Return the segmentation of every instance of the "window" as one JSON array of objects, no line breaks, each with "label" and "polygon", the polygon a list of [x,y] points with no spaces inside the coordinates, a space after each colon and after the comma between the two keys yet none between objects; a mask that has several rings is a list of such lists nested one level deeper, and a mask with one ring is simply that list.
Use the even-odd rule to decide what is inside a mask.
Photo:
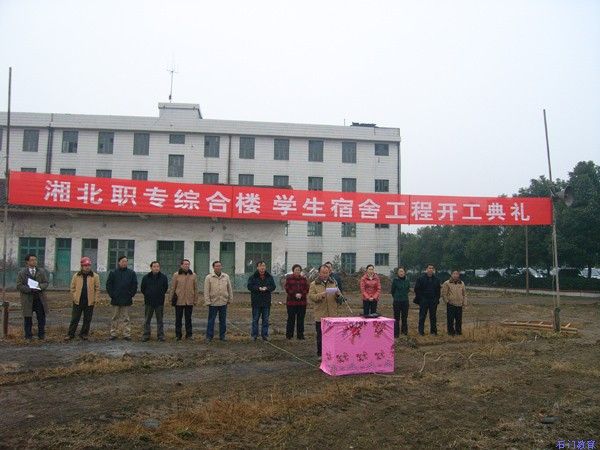
[{"label": "window", "polygon": [[356,163],[356,142],[342,142],[342,163]]},{"label": "window", "polygon": [[27,254],[32,254],[36,255],[38,262],[38,267],[43,267],[45,262],[45,246],[46,240],[45,238],[27,237],[20,237],[19,240],[19,264],[22,265],[24,264],[24,259]]},{"label": "window", "polygon": [[98,137],[98,154],[112,154],[113,152],[114,136],[114,132],[100,131]]},{"label": "window", "polygon": [[289,139],[274,139],[274,160],[289,160]]},{"label": "window", "polygon": [[323,146],[324,144],[322,140],[309,140],[309,151],[308,160],[315,162],[323,162]]},{"label": "window", "polygon": [[82,239],[82,250],[81,257],[88,256],[92,261],[92,270],[96,271],[97,269],[98,242],[98,239]]},{"label": "window", "polygon": [[217,173],[203,173],[203,183],[206,184],[218,184],[219,182],[219,174]]},{"label": "window", "polygon": [[375,253],[375,263],[374,261],[375,266],[389,266],[389,253]]},{"label": "window", "polygon": [[39,130],[28,130],[24,130],[23,143],[23,152],[38,152],[39,136]]},{"label": "window", "polygon": [[255,155],[255,137],[240,137],[239,150],[239,159],[254,159]]},{"label": "window", "polygon": [[323,177],[308,177],[308,190],[318,191],[322,191],[323,189]]},{"label": "window", "polygon": [[204,155],[206,157],[212,157],[219,158],[219,148],[220,136],[205,136],[205,141],[204,139],[205,144]]},{"label": "window", "polygon": [[184,171],[184,155],[169,155],[168,160],[168,177],[183,177]]},{"label": "window", "polygon": [[254,185],[254,175],[252,174],[239,174],[238,177],[238,185],[243,186],[250,186]]},{"label": "window", "polygon": [[389,224],[375,224],[375,229],[388,229],[390,228]]},{"label": "window", "polygon": [[264,261],[267,267],[267,271],[271,272],[271,247],[273,245],[269,242],[246,242],[245,247],[245,273],[253,273],[256,269],[256,263],[259,261]]},{"label": "window", "polygon": [[96,170],[96,177],[99,178],[112,178],[112,170],[101,169],[97,169],[99,170]]},{"label": "window", "polygon": [[313,237],[318,236],[322,236],[322,232],[323,226],[322,222],[308,222],[307,225],[307,236],[311,236]]},{"label": "window", "polygon": [[181,133],[173,133],[169,134],[169,144],[185,144],[185,134]]},{"label": "window", "polygon": [[148,171],[133,170],[132,173],[132,180],[148,180]]},{"label": "window", "polygon": [[37,169],[36,168],[26,167],[22,167],[20,171],[23,172],[36,173],[37,171]]},{"label": "window", "polygon": [[314,268],[318,269],[322,264],[323,257],[322,256],[322,252],[307,252],[307,261],[306,268],[309,269]]},{"label": "window", "polygon": [[176,272],[179,268],[184,257],[184,241],[157,241],[157,253],[156,260],[161,264],[161,271],[169,276]]},{"label": "window", "polygon": [[342,178],[342,192],[356,192],[356,178]]},{"label": "window", "polygon": [[62,149],[62,153],[77,153],[78,143],[78,131],[70,131],[64,130],[63,133]]},{"label": "window", "polygon": [[381,179],[376,179],[375,182],[375,192],[389,192],[389,180]]},{"label": "window", "polygon": [[285,187],[289,186],[289,176],[278,175],[274,175],[273,178],[273,186],[280,187]]},{"label": "window", "polygon": [[376,143],[375,146],[375,156],[389,156],[389,144],[380,143]]},{"label": "window", "polygon": [[128,267],[133,270],[134,264],[134,260],[135,240],[119,240],[109,239],[108,248],[108,262],[107,269],[111,270],[117,267],[119,257],[123,256],[127,257],[128,261]]},{"label": "window", "polygon": [[342,223],[341,230],[341,236],[344,237],[356,237],[356,223]]},{"label": "window", "polygon": [[341,270],[347,273],[354,273],[356,270],[356,253],[341,253]]},{"label": "window", "polygon": [[76,175],[76,169],[72,168],[61,168],[60,171],[60,175]]},{"label": "window", "polygon": [[134,133],[134,138],[133,155],[149,155],[149,140],[150,136],[149,133]]}]

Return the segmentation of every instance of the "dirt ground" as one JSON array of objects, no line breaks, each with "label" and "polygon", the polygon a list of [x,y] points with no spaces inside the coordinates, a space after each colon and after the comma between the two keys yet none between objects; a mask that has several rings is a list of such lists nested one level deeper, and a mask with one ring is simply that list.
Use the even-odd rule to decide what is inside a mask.
[{"label": "dirt ground", "polygon": [[[167,342],[141,342],[143,307],[139,297],[132,308],[133,341],[108,341],[110,308],[105,297],[95,309],[90,341],[63,342],[70,315],[70,305],[65,293],[50,293],[51,304],[46,341],[24,342],[19,307],[11,311],[9,338],[0,342],[0,448],[112,448],[135,449],[158,448],[503,448],[557,448],[558,441],[595,441],[595,448],[600,448],[600,300],[564,298],[560,318],[581,330],[577,336],[504,328],[497,324],[504,319],[528,319],[551,320],[553,300],[549,297],[510,297],[487,293],[471,296],[471,304],[464,312],[463,336],[453,338],[445,333],[445,306],[438,307],[439,336],[417,336],[417,307],[412,303],[409,315],[409,336],[396,340],[396,373],[337,377],[328,376],[318,369],[312,312],[307,313],[306,341],[286,340],[284,296],[275,295],[271,318],[271,343],[249,339],[250,312],[248,295],[238,294],[228,313],[228,341],[206,343],[203,338],[207,312],[204,306],[194,308],[195,341],[175,342],[173,308],[166,308]],[[393,316],[389,295],[381,300],[379,311],[389,317]],[[355,294],[350,306],[358,314],[360,306]]]}]

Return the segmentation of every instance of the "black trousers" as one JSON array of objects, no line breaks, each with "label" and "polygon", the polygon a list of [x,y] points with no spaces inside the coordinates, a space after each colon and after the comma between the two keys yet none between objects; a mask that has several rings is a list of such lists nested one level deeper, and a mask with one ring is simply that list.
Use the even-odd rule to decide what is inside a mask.
[{"label": "black trousers", "polygon": [[429,314],[430,324],[430,334],[437,334],[437,318],[436,316],[438,301],[431,299],[421,299],[421,303],[419,305],[419,319],[418,330],[419,334],[424,334],[424,327],[425,321],[427,314]]},{"label": "black trousers", "polygon": [[447,304],[447,329],[449,335],[462,335],[462,306],[458,306]]},{"label": "black trousers", "polygon": [[296,326],[297,334],[297,339],[304,339],[304,323],[306,311],[306,305],[294,305],[292,306],[288,305],[287,308],[288,317],[287,318],[286,333],[286,337],[289,339],[293,337],[294,333],[294,329]]},{"label": "black trousers", "polygon": [[321,321],[315,322],[316,335],[317,347],[317,355],[321,357],[322,351],[322,339],[321,322],[319,322]]},{"label": "black trousers", "polygon": [[[394,326],[394,336],[399,338],[400,332],[407,336],[408,329],[408,325],[407,320],[409,308],[409,301],[394,301],[393,304],[394,317],[395,321]],[[400,318],[401,320],[401,329],[400,326]]]},{"label": "black trousers", "polygon": [[160,305],[154,306],[150,304],[145,304],[145,314],[144,331],[143,336],[149,338],[151,334],[151,321],[154,313],[156,317],[157,331],[157,338],[164,338],[164,324],[163,320],[164,312],[164,305]]},{"label": "black trousers", "polygon": [[363,313],[365,316],[371,313],[376,313],[377,307],[377,301],[369,301],[363,300]]},{"label": "black trousers", "polygon": [[72,316],[71,321],[69,327],[68,334],[70,337],[74,337],[82,314],[83,314],[83,323],[80,332],[79,336],[88,336],[93,313],[94,305],[89,306],[87,305],[83,306],[79,304],[73,304],[72,309]]},{"label": "black trousers", "polygon": [[192,317],[193,305],[184,305],[180,306],[175,306],[176,318],[175,329],[176,333],[176,337],[181,338],[182,336],[182,319],[185,314],[185,328],[186,332],[185,337],[188,338],[192,336]]},{"label": "black trousers", "polygon": [[44,308],[42,303],[40,299],[36,296],[33,301],[32,310],[32,316],[28,317],[24,317],[24,334],[26,339],[31,339],[33,335],[32,333],[33,319],[33,313],[35,313],[37,319],[38,327],[38,337],[42,339],[45,337],[45,330],[46,316]]}]

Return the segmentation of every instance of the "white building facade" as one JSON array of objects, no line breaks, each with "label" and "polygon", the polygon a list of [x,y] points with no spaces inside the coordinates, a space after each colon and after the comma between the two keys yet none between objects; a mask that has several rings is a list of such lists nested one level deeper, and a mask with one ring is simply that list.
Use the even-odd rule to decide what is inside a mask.
[{"label": "white building facade", "polygon": [[[35,113],[11,113],[9,166],[11,170],[47,173],[191,183],[289,186],[293,189],[312,190],[400,193],[400,129],[371,126],[335,126],[217,120],[203,119],[198,105],[160,103],[158,117],[106,116]],[[289,268],[293,263],[314,267],[328,260],[339,261],[343,270],[350,272],[374,263],[380,273],[386,273],[397,265],[399,225],[393,225],[291,222],[287,224],[231,220],[217,222],[229,227],[228,237],[214,235],[214,221],[194,219],[208,239],[185,235],[183,253],[194,259],[194,242],[208,242],[210,260],[220,259],[220,242],[236,242],[233,272],[241,274],[250,271],[245,256],[245,243],[272,243],[271,264]],[[165,221],[157,217],[143,218],[131,216],[106,218],[117,227],[120,240],[135,240],[137,253],[135,270],[140,272],[150,256],[157,257],[159,244],[152,247],[147,240],[149,230],[158,229],[156,241],[177,241],[182,229],[192,224],[192,219],[168,218],[174,226],[165,226]],[[70,231],[65,228],[64,237],[72,239],[71,270],[76,269],[83,236],[74,231],[104,218],[103,214],[90,212],[69,217]],[[0,157],[6,158],[7,114],[0,112]],[[108,268],[108,242],[98,242],[98,268]],[[42,234],[44,230],[29,230],[24,226],[20,238]],[[52,268],[57,256],[47,258],[48,268]],[[96,226],[94,233],[103,234]],[[56,249],[46,251],[55,254]]]}]

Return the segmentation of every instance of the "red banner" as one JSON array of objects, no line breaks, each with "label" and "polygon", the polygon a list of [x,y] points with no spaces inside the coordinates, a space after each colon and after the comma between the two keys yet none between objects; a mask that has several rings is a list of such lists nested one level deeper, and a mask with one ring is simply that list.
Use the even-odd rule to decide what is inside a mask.
[{"label": "red banner", "polygon": [[9,203],[13,205],[155,214],[264,220],[406,224],[441,225],[550,225],[552,218],[552,207],[550,198],[506,197],[457,197],[321,191],[306,191],[281,188],[263,188],[251,186],[212,185],[115,179],[18,172],[10,172]]}]

